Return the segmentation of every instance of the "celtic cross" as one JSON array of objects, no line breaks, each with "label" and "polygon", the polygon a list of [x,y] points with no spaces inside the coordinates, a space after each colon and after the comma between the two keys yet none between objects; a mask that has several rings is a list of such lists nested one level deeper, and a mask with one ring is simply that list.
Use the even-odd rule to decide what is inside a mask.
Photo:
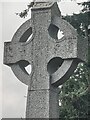
[{"label": "celtic cross", "polygon": [[[76,31],[69,23],[62,19],[57,3],[49,2],[36,2],[31,10],[31,19],[30,19],[20,26],[19,28],[14,35],[11,41],[12,42],[5,42],[4,47],[4,64],[10,66],[12,70],[18,79],[25,84],[28,85],[28,94],[27,101],[26,114],[26,118],[59,118],[59,108],[58,95],[59,91],[58,86],[64,83],[72,74],[76,68],[79,62],[88,60],[87,59],[87,41],[83,39],[80,39],[80,38]],[[31,75],[30,73],[29,75],[25,69],[25,67],[31,63],[32,69]],[[63,31],[64,36],[60,39],[59,39],[57,35],[59,30]]]}]

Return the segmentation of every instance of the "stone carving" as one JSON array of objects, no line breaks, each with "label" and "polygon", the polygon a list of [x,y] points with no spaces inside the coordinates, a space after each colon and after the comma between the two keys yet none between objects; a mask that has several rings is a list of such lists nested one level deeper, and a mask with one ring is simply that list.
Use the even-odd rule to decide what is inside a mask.
[{"label": "stone carving", "polygon": [[[28,85],[28,92],[27,103],[26,114],[26,118],[59,118],[59,110],[58,95],[59,91],[58,86],[64,83],[72,74],[76,68],[79,62],[83,61],[87,61],[87,48],[88,43],[87,40],[81,39],[80,40],[79,36],[74,28],[68,23],[64,20],[62,19],[57,3],[41,2],[35,4],[31,11],[32,11],[32,15],[31,19],[27,21],[21,26],[19,28],[14,35],[11,41],[12,42],[6,42],[4,45],[4,64],[9,65],[14,73],[20,81],[27,85]],[[25,67],[30,64],[32,65],[32,71],[30,75],[26,72]],[[57,34],[59,30],[63,31],[64,36],[60,39],[58,39]]]}]

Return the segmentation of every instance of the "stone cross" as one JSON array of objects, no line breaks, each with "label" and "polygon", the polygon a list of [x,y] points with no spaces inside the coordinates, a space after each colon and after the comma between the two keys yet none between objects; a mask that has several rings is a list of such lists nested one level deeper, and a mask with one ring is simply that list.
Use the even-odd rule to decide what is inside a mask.
[{"label": "stone cross", "polygon": [[[67,22],[66,21],[62,19],[57,3],[49,2],[36,2],[38,3],[34,3],[34,5],[31,10],[31,19],[30,19],[20,26],[19,28],[14,35],[11,41],[12,42],[5,42],[4,47],[4,64],[10,66],[12,70],[18,79],[25,84],[28,85],[28,94],[27,101],[26,114],[26,118],[59,118],[59,105],[58,96],[59,90],[58,86],[64,83],[72,74],[76,68],[79,62],[88,60],[87,59],[87,40],[81,39],[74,28]],[[32,69],[31,75],[30,73],[29,75],[25,69],[25,67],[31,63]],[[63,31],[64,36],[60,39],[59,39],[57,34],[58,34],[58,30]]]}]

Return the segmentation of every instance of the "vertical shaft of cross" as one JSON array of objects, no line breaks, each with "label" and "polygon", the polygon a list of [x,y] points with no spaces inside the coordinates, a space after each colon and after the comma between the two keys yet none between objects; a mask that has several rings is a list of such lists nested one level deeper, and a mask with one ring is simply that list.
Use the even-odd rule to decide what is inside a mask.
[{"label": "vertical shaft of cross", "polygon": [[59,104],[58,100],[59,100],[58,96],[59,90],[57,89],[58,90],[52,89],[47,89],[45,90],[34,90],[28,91],[27,105],[26,114],[26,118],[59,118]]},{"label": "vertical shaft of cross", "polygon": [[[47,45],[48,47],[48,28],[51,22],[52,15],[52,11],[51,8],[48,8],[44,9],[44,4],[46,8],[46,4],[48,3],[42,3],[42,5],[41,4],[39,9],[39,4],[41,3],[37,3],[37,5],[38,7],[32,9],[32,20],[33,30],[35,34],[35,36],[33,42],[33,61],[34,71],[29,89],[28,90],[27,106],[26,113],[26,118],[59,118],[59,108],[58,102],[59,104],[58,97],[58,92],[59,92],[58,88],[54,88],[51,84],[50,86],[50,77],[48,72],[47,71],[47,63],[48,57],[47,59],[48,50]],[[41,8],[42,7],[42,10]]]}]

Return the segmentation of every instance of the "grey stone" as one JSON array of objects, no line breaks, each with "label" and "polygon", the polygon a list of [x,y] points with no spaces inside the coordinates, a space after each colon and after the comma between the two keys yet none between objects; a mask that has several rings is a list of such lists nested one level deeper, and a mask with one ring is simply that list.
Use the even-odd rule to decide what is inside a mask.
[{"label": "grey stone", "polygon": [[33,91],[35,90],[28,92],[27,104],[26,117],[27,118],[59,118],[59,107],[58,103],[59,104],[58,102],[59,98],[58,99],[59,95],[58,97],[59,90],[58,89],[54,90],[52,89],[48,90],[50,89],[46,89],[44,90],[37,90]]},{"label": "grey stone", "polygon": [[[9,65],[19,80],[27,85],[28,85],[28,94],[27,103],[26,114],[26,118],[59,118],[59,112],[58,107],[59,109],[58,100],[58,86],[64,83],[72,74],[76,68],[79,62],[83,61],[87,62],[87,55],[88,51],[87,49],[88,44],[87,40],[80,38],[75,29],[68,23],[64,20],[62,18],[57,3],[49,2],[38,2],[40,3],[35,3],[31,11],[32,11],[31,16],[31,20],[26,21],[23,25],[19,27],[19,28],[14,35],[11,42],[5,43],[4,48],[4,64]],[[32,65],[32,71],[30,75],[26,72],[25,67],[30,64]],[[59,40],[57,35],[59,30],[63,31],[64,36],[60,39]]]}]

